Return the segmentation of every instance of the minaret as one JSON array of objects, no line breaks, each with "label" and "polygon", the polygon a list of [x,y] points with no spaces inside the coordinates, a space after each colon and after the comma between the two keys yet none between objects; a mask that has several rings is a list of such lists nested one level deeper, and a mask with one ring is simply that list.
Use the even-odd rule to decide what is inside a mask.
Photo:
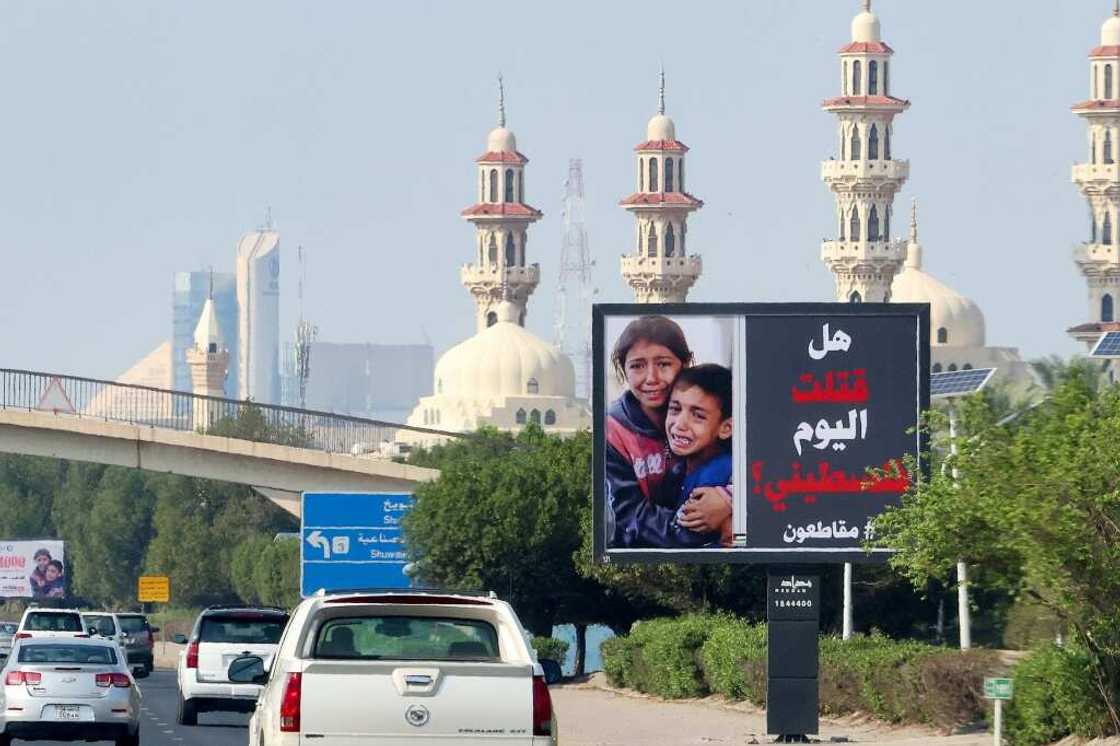
[{"label": "minaret", "polygon": [[471,291],[476,303],[477,330],[481,331],[497,322],[496,306],[502,302],[503,284],[508,284],[510,300],[519,310],[518,323],[524,327],[527,300],[539,282],[539,265],[526,263],[527,228],[542,217],[542,213],[525,203],[524,168],[529,160],[517,150],[515,134],[506,127],[503,83],[499,75],[498,126],[488,134],[486,152],[478,158],[478,183],[476,203],[462,211],[461,215],[475,225],[477,236],[476,262],[461,267],[461,283]]},{"label": "minaret", "polygon": [[619,203],[636,218],[635,250],[621,258],[622,275],[635,294],[637,303],[668,302],[684,302],[690,289],[702,272],[701,256],[687,254],[687,219],[690,213],[702,207],[704,203],[685,191],[685,155],[689,148],[676,139],[675,126],[672,119],[665,115],[664,70],[660,74],[658,113],[648,121],[645,141],[635,147],[637,158],[637,191]]},{"label": "minaret", "polygon": [[[1088,163],[1074,164],[1071,178],[1088,201],[1090,221],[1088,241],[1074,246],[1074,259],[1088,284],[1089,321],[1095,323],[1116,321],[1115,306],[1120,283],[1120,167],[1116,164],[1120,153],[1120,3],[1115,3],[1112,15],[1102,24],[1100,45],[1090,52],[1090,99],[1074,105],[1071,109],[1087,122]],[[1075,337],[1091,343],[1096,341],[1096,334],[1078,335],[1076,326],[1071,332]]]},{"label": "minaret", "polygon": [[[193,395],[206,397],[225,398],[224,387],[230,355],[223,341],[213,301],[211,288],[211,296],[205,303],[194,333],[194,346],[186,351],[186,358],[190,371]],[[217,402],[196,398],[193,402],[193,422],[195,430],[206,431],[222,414]]]},{"label": "minaret", "polygon": [[893,198],[909,175],[909,161],[892,159],[893,119],[910,106],[909,102],[890,95],[890,58],[894,51],[881,40],[879,19],[871,10],[871,0],[863,0],[863,11],[854,18],[851,25],[852,42],[840,48],[841,96],[824,101],[821,108],[838,116],[839,157],[822,163],[822,178],[834,194],[836,203],[837,239],[823,242],[821,258],[835,276],[837,300],[878,302],[889,301],[892,279],[905,261],[905,241],[892,242],[890,228]]}]

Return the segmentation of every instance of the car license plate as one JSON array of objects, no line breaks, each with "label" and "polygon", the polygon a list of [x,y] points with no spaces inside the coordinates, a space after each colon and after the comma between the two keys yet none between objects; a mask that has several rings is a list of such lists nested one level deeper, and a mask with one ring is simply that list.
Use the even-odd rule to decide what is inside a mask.
[{"label": "car license plate", "polygon": [[76,721],[81,720],[81,707],[76,705],[72,706],[59,705],[55,707],[55,716],[57,720],[64,721]]}]

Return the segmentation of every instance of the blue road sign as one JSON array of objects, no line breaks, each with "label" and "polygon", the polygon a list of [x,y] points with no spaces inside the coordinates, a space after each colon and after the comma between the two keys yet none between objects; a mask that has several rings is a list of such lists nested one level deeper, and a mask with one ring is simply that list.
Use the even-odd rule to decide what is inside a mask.
[{"label": "blue road sign", "polygon": [[337,493],[305,492],[302,497],[301,540],[301,593],[305,598],[322,588],[329,590],[365,588],[408,588],[411,580],[403,573],[408,560],[400,521],[413,505],[413,495],[408,493]]}]

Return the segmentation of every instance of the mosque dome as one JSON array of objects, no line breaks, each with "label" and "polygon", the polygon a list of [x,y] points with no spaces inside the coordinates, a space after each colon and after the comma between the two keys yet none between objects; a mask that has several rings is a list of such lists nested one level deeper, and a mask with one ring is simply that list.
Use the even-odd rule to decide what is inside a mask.
[{"label": "mosque dome", "polygon": [[922,270],[921,265],[921,246],[913,239],[909,242],[907,257],[903,271],[894,278],[891,289],[891,301],[898,303],[930,303],[931,344],[936,345],[946,345],[958,347],[985,347],[985,319],[978,305]]},{"label": "mosque dome", "polygon": [[866,2],[863,11],[854,18],[851,24],[851,34],[853,42],[881,42],[880,22],[878,16],[870,10],[870,3]]},{"label": "mosque dome", "polygon": [[661,112],[650,119],[647,125],[646,141],[676,141],[675,129],[675,125],[672,119]]},{"label": "mosque dome", "polygon": [[516,139],[514,133],[510,130],[503,126],[499,126],[490,132],[487,139],[487,152],[496,152],[517,153],[517,148]]},{"label": "mosque dome", "polygon": [[1113,14],[1103,24],[1101,30],[1101,37],[1100,46],[1120,46],[1120,16]]},{"label": "mosque dome", "polygon": [[528,395],[574,397],[574,369],[571,361],[556,348],[540,339],[515,322],[520,312],[514,303],[504,302],[495,309],[497,320],[494,324],[449,350],[440,358],[435,369],[435,395],[479,399]]}]

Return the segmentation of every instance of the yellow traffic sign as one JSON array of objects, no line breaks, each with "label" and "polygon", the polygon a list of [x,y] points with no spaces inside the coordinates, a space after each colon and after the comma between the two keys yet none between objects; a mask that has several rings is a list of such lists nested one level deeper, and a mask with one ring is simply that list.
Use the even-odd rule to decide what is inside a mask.
[{"label": "yellow traffic sign", "polygon": [[170,600],[170,584],[168,576],[141,576],[138,581],[138,601],[142,603],[152,602],[159,603],[168,603]]}]

